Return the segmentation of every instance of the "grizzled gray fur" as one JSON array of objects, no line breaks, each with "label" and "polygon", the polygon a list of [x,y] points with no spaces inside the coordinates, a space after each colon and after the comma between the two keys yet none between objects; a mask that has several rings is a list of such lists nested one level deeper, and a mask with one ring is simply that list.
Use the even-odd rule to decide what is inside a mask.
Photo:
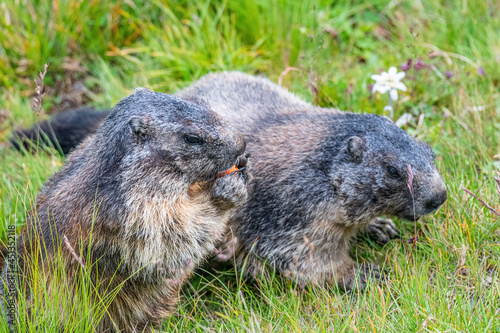
[{"label": "grizzled gray fur", "polygon": [[[362,287],[369,275],[378,276],[378,268],[372,265],[358,266],[348,255],[351,239],[361,231],[367,231],[372,237],[385,242],[399,234],[393,222],[380,216],[393,216],[409,220],[414,220],[437,209],[447,198],[446,187],[435,166],[433,153],[429,146],[411,137],[387,118],[374,115],[343,112],[333,109],[315,107],[266,79],[235,72],[209,74],[178,93],[183,98],[193,96],[204,99],[215,111],[242,132],[252,155],[252,179],[248,184],[248,198],[244,205],[232,215],[223,249],[217,253],[220,259],[235,259],[241,265],[247,257],[246,269],[250,272],[261,272],[264,262],[300,283],[338,283],[345,289],[355,288],[355,283]],[[413,173],[413,198],[408,187],[409,165]]]},{"label": "grizzled gray fur", "polygon": [[[204,99],[217,112],[242,132],[248,144],[248,150],[252,155],[252,179],[248,186],[248,200],[231,218],[225,252],[218,257],[234,257],[241,265],[248,256],[247,269],[251,272],[260,272],[264,261],[300,283],[313,282],[338,282],[346,289],[352,288],[359,275],[358,283],[363,285],[367,274],[378,276],[377,267],[358,266],[348,255],[351,239],[359,232],[368,229],[372,234],[384,237],[397,235],[394,224],[378,217],[393,216],[408,220],[414,220],[437,209],[447,198],[446,187],[435,166],[433,152],[429,146],[411,137],[387,118],[368,114],[356,114],[311,106],[269,80],[235,72],[208,75],[176,95],[183,97],[193,95]],[[408,187],[408,165],[413,173],[413,198]]]},{"label": "grizzled gray fur", "polygon": [[[120,289],[100,323],[95,323],[93,327],[97,332],[141,332],[159,324],[174,309],[181,284],[201,262],[215,250],[215,244],[222,239],[231,210],[246,199],[245,170],[233,175],[216,177],[217,173],[231,168],[245,149],[245,142],[241,134],[205,105],[141,88],[117,104],[95,134],[86,139],[69,157],[64,167],[44,185],[37,197],[36,206],[31,212],[18,244],[19,258],[23,274],[29,275],[29,264],[36,255],[37,240],[43,239],[46,248],[41,269],[48,273],[47,290],[51,290],[51,268],[56,250],[62,251],[66,274],[70,282],[77,277],[81,264],[72,252],[71,247],[81,257],[87,270],[92,270],[91,275],[101,298],[118,286]],[[61,319],[69,319],[70,315],[62,313]]]}]

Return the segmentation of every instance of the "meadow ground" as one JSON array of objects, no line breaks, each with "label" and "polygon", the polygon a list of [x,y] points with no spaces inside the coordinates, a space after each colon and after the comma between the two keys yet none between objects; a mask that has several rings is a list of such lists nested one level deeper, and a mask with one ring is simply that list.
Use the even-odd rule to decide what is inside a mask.
[{"label": "meadow ground", "polygon": [[[307,331],[328,332],[500,332],[500,228],[498,216],[462,190],[466,188],[499,211],[500,190],[493,178],[500,169],[500,1],[429,1],[312,1],[263,0],[207,1],[117,1],[113,2],[78,0],[5,0],[0,5],[0,142],[7,141],[13,128],[27,126],[60,110],[82,104],[109,107],[141,85],[162,92],[174,92],[211,71],[236,70],[265,76],[281,84],[314,104],[359,112],[382,114],[388,96],[370,93],[371,75],[394,66],[407,70],[404,81],[409,91],[400,94],[395,107],[395,119],[408,112],[414,118],[404,127],[410,134],[430,144],[436,153],[436,163],[447,184],[448,200],[440,210],[415,224],[397,220],[404,238],[381,247],[363,238],[355,244],[352,255],[360,261],[371,261],[384,266],[389,273],[388,279],[382,284],[370,284],[365,291],[343,294],[335,290],[309,286],[303,289],[278,276],[244,279],[233,269],[200,273],[185,285],[177,313],[163,324],[168,331],[275,332]],[[24,155],[1,145],[0,153],[0,239],[5,240],[8,226],[22,228],[27,211],[41,186],[65,161],[56,150]],[[34,331],[43,326],[49,332],[55,331],[58,306],[75,306],[45,298],[45,311],[38,311],[30,321],[20,321],[20,331]],[[45,63],[49,63],[41,114],[37,116],[30,107],[35,88],[33,80]],[[85,324],[87,307],[82,305],[72,320],[72,331],[92,331]],[[420,237],[414,245],[407,240],[414,236]],[[3,321],[0,330],[8,331]]]}]

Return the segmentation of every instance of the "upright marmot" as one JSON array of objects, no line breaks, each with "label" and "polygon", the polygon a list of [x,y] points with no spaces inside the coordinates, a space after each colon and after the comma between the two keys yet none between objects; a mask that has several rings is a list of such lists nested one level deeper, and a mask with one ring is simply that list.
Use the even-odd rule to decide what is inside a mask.
[{"label": "upright marmot", "polygon": [[[230,257],[233,253],[238,263],[243,263],[248,256],[246,267],[251,271],[259,272],[264,261],[301,283],[313,281],[317,283],[338,281],[346,289],[352,288],[357,276],[362,287],[368,274],[378,275],[377,268],[372,266],[358,267],[348,254],[351,239],[361,230],[368,230],[374,236],[386,241],[398,233],[391,220],[378,218],[384,215],[413,220],[438,208],[447,199],[446,188],[435,166],[433,153],[429,146],[411,137],[391,121],[376,115],[347,113],[332,109],[315,107],[268,80],[236,72],[209,74],[176,95],[183,97],[196,96],[204,99],[212,108],[243,133],[252,157],[252,179],[248,185],[249,195],[246,203],[231,216],[229,235],[233,235],[237,241],[233,252],[233,241],[228,239],[226,251],[218,257]],[[409,166],[413,175],[411,195],[409,188]],[[56,137],[63,142],[70,133]],[[25,132],[32,137],[33,130]]]},{"label": "upright marmot", "polygon": [[[245,181],[246,171],[239,158],[245,149],[245,142],[241,134],[205,105],[140,88],[135,93],[119,102],[113,109],[100,128],[71,154],[62,169],[47,181],[39,193],[36,204],[18,241],[19,260],[22,274],[29,280],[30,266],[37,257],[37,240],[43,240],[44,250],[40,257],[45,265],[41,268],[48,275],[47,290],[51,290],[52,265],[57,251],[61,251],[66,275],[71,279],[77,276],[82,265],[75,253],[80,255],[86,270],[90,270],[99,298],[119,287],[119,291],[109,306],[102,320],[92,326],[98,332],[141,332],[159,324],[161,320],[170,314],[176,303],[181,282],[215,249],[215,244],[222,238],[231,210],[247,197]],[[235,163],[239,164],[236,174],[220,176],[220,172],[233,168]],[[100,300],[92,299],[95,304]]]}]

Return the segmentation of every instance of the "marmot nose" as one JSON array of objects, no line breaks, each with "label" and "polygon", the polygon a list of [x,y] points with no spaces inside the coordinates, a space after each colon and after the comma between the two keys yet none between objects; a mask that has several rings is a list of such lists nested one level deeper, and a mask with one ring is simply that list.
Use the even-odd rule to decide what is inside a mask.
[{"label": "marmot nose", "polygon": [[426,202],[426,205],[425,205],[428,210],[433,211],[440,207],[447,199],[447,193],[445,190],[434,195],[430,200]]}]

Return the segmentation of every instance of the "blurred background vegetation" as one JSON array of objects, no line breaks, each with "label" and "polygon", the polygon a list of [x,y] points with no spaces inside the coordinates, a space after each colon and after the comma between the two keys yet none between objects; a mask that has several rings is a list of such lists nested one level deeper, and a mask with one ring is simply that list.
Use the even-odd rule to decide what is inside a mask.
[{"label": "blurred background vegetation", "polygon": [[[404,239],[382,247],[365,241],[357,243],[353,255],[362,261],[367,259],[386,266],[390,274],[389,281],[380,285],[371,285],[365,293],[344,295],[326,288],[299,288],[278,277],[263,277],[257,281],[243,279],[233,270],[200,274],[186,286],[178,313],[165,323],[165,327],[174,331],[248,331],[252,332],[329,331],[500,332],[499,294],[500,234],[497,217],[461,190],[466,187],[495,208],[499,206],[499,195],[493,177],[499,169],[500,149],[500,2],[494,0],[336,1],[308,0],[161,1],[37,0],[8,0],[0,2],[0,142],[7,141],[13,128],[27,126],[56,112],[81,105],[110,107],[139,85],[170,94],[212,71],[237,70],[267,77],[317,105],[353,111],[382,114],[388,96],[371,93],[371,76],[393,66],[406,71],[404,82],[408,88],[395,105],[395,120],[406,112],[414,118],[403,127],[411,134],[429,143],[437,154],[436,162],[447,183],[450,200],[436,213],[415,225],[399,222],[407,238],[419,235],[419,241],[413,250]],[[0,150],[0,234],[3,239],[7,225],[23,226],[26,212],[40,187],[65,161],[55,150],[33,155],[18,153],[3,145]],[[35,91],[34,79],[48,62],[42,113],[39,117],[31,111],[30,103]]]}]

